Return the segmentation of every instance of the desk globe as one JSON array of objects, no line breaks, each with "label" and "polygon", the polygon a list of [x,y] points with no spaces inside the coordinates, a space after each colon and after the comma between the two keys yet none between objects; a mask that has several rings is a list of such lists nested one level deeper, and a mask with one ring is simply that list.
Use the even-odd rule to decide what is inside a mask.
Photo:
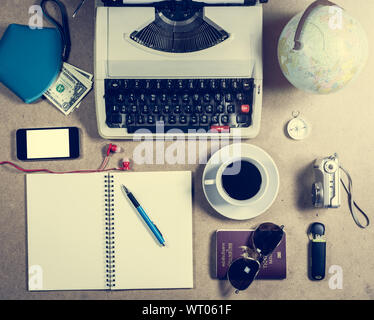
[{"label": "desk globe", "polygon": [[328,1],[318,0],[308,7],[305,12],[301,12],[291,19],[282,32],[278,44],[278,58],[282,72],[289,81],[297,88],[314,94],[327,94],[335,92],[344,87],[364,68],[368,55],[368,42],[365,32],[359,23],[347,14],[345,10]]}]

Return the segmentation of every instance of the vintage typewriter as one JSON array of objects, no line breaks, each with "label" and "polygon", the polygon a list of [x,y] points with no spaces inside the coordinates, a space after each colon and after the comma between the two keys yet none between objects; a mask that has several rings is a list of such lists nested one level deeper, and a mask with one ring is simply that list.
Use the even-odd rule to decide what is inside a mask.
[{"label": "vintage typewriter", "polygon": [[262,4],[268,0],[228,0],[224,4],[218,0],[193,1],[189,0],[160,1],[144,0],[103,0],[104,5],[97,8],[95,46],[95,92],[98,127],[101,137],[109,139],[132,139],[136,135],[153,138],[166,137],[192,136],[253,138],[259,133],[261,117],[263,68],[262,63]]}]

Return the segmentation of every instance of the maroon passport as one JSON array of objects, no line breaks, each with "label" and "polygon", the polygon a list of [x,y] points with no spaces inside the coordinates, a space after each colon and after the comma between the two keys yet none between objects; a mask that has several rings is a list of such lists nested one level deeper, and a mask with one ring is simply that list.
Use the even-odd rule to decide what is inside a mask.
[{"label": "maroon passport", "polygon": [[[218,279],[226,279],[227,271],[232,261],[247,254],[251,257],[251,253],[253,249],[248,251],[245,247],[251,247],[250,241],[251,235],[254,230],[216,230],[216,275]],[[286,259],[286,235],[285,233],[281,242],[271,255],[265,258],[256,279],[285,279],[287,274]]]}]

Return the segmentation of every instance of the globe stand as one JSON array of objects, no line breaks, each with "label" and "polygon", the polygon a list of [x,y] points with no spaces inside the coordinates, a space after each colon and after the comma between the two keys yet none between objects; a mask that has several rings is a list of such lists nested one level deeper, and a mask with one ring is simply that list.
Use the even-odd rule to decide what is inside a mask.
[{"label": "globe stand", "polygon": [[305,23],[307,19],[314,9],[319,6],[335,6],[339,7],[338,5],[330,1],[326,0],[318,0],[314,2],[305,10],[305,11],[300,20],[297,28],[296,31],[294,39],[294,46],[293,50],[297,50],[298,51],[302,49],[302,44],[300,40],[302,31]]}]

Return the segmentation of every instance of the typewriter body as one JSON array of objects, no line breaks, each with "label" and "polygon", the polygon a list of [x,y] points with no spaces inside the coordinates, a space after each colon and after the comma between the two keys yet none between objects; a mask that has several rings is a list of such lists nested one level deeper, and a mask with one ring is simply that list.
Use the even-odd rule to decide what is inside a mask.
[{"label": "typewriter body", "polygon": [[249,0],[250,5],[215,5],[187,0],[183,1],[164,1],[142,4],[130,4],[123,0],[106,0],[103,6],[97,8],[96,19],[95,54],[95,89],[96,109],[99,133],[105,139],[132,139],[137,135],[154,138],[192,136],[253,138],[259,133],[261,120],[263,69],[262,60],[262,4],[255,1]]}]

